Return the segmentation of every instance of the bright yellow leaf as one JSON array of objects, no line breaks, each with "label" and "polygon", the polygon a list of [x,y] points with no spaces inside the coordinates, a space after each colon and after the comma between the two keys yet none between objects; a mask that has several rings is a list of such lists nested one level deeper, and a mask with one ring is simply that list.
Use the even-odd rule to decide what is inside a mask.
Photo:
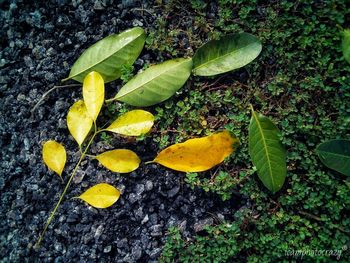
[{"label": "bright yellow leaf", "polygon": [[114,172],[123,173],[128,173],[133,171],[137,169],[138,168],[141,161],[137,154],[130,150],[124,149],[115,149],[117,150],[113,150],[105,152],[95,157],[104,167]]},{"label": "bright yellow leaf", "polygon": [[85,201],[92,206],[96,208],[106,208],[112,205],[119,199],[120,195],[120,191],[111,185],[110,185],[106,183],[100,183],[90,188],[78,197],[79,198]]},{"label": "bright yellow leaf", "polygon": [[161,151],[153,161],[154,162],[161,164],[167,167],[178,171],[189,172],[199,172],[207,170],[222,162],[227,157],[232,153],[239,144],[239,140],[231,135],[228,131],[224,131],[205,137],[187,140],[183,143],[175,144]]},{"label": "bright yellow leaf", "polygon": [[51,140],[44,142],[42,153],[43,158],[44,162],[49,168],[55,172],[60,176],[61,176],[66,162],[66,152],[65,147],[55,141]]},{"label": "bright yellow leaf", "polygon": [[130,136],[139,136],[146,133],[150,131],[154,123],[154,116],[149,112],[142,110],[132,110],[122,115],[115,120],[106,130],[109,131],[120,134]]},{"label": "bright yellow leaf", "polygon": [[89,132],[90,131],[93,124],[93,121],[89,114],[88,115],[87,109],[83,101],[79,100],[79,101],[75,102],[70,109],[67,115],[67,125],[69,130],[71,134],[80,146],[81,146]]},{"label": "bright yellow leaf", "polygon": [[83,96],[86,107],[89,114],[91,118],[95,121],[96,121],[104,101],[104,94],[105,90],[104,85],[104,81],[102,77],[98,72],[92,71],[84,78],[83,85]]}]

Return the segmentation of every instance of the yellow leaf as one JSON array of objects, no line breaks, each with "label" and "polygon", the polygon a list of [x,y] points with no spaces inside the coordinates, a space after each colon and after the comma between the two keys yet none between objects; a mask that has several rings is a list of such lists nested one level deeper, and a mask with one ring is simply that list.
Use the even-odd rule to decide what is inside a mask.
[{"label": "yellow leaf", "polygon": [[91,129],[93,122],[92,118],[90,117],[88,113],[85,105],[83,101],[79,100],[79,101],[75,102],[70,109],[67,115],[67,125],[69,130],[71,134],[80,146],[81,146],[85,139]]},{"label": "yellow leaf", "polygon": [[124,114],[116,119],[106,130],[109,131],[120,134],[130,136],[139,136],[148,132],[152,127],[154,123],[154,116],[149,112],[142,110],[133,110]]},{"label": "yellow leaf", "polygon": [[85,201],[92,206],[96,208],[106,208],[112,205],[119,199],[120,195],[120,191],[111,185],[110,185],[106,183],[100,183],[90,188],[78,197],[79,198]]},{"label": "yellow leaf", "polygon": [[232,137],[228,131],[224,131],[205,137],[187,140],[183,143],[175,144],[161,151],[153,161],[154,162],[161,164],[167,167],[178,171],[189,172],[199,172],[207,170],[222,162],[227,157],[234,151],[239,142],[239,141],[236,137]]},{"label": "yellow leaf", "polygon": [[55,141],[49,140],[44,143],[42,153],[43,158],[44,162],[49,168],[55,172],[60,176],[61,176],[66,162],[66,152],[64,146],[63,146]]},{"label": "yellow leaf", "polygon": [[133,171],[137,169],[138,168],[141,161],[137,155],[133,151],[125,149],[115,149],[117,150],[113,150],[105,152],[95,157],[104,167],[114,172],[123,173],[128,173]]},{"label": "yellow leaf", "polygon": [[104,94],[105,90],[104,85],[104,81],[102,77],[98,72],[92,71],[84,78],[83,85],[83,96],[86,107],[89,114],[91,118],[95,121],[96,121],[104,101]]}]

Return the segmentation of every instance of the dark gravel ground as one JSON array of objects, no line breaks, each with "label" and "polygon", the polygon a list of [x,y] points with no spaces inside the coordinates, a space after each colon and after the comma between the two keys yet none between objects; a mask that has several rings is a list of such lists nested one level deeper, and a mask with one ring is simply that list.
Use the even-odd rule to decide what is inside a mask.
[{"label": "dark gravel ground", "polygon": [[[148,27],[153,25],[155,16],[162,11],[151,3],[143,3],[142,7],[152,11],[154,15],[146,13],[142,15],[134,8],[142,8],[140,3],[136,1],[82,1],[76,0],[20,1],[0,1],[0,47],[0,103],[1,163],[0,188],[1,196],[0,231],[1,235],[0,258],[2,262],[154,262],[160,256],[169,226],[181,225],[185,236],[189,238],[206,224],[214,224],[221,220],[230,219],[232,212],[244,203],[236,197],[229,202],[222,202],[218,197],[199,190],[193,191],[183,183],[183,175],[171,171],[156,165],[141,166],[136,172],[120,176],[107,171],[93,161],[84,161],[66,197],[47,233],[40,249],[33,248],[48,216],[64,187],[58,177],[46,169],[41,160],[41,147],[44,141],[53,139],[63,143],[66,147],[69,158],[65,171],[71,171],[79,157],[76,145],[66,128],[66,114],[71,104],[81,96],[81,89],[73,88],[61,89],[51,94],[32,116],[30,111],[43,93],[66,77],[72,64],[86,48],[103,37],[136,26]],[[68,199],[81,193],[89,187],[99,182],[108,182],[123,191],[120,200],[109,209],[93,209],[81,201]],[[150,160],[159,150],[150,137],[136,144],[116,137],[112,141],[113,148],[126,147],[135,150],[144,161]],[[144,51],[136,63],[140,66],[149,59],[157,59],[155,55]],[[91,152],[99,152],[112,147],[101,141],[92,147]]]}]

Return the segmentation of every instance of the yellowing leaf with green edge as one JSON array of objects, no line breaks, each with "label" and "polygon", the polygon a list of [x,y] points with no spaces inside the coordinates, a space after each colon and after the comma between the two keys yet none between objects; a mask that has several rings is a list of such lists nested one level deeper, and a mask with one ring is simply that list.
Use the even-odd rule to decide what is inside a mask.
[{"label": "yellowing leaf with green edge", "polygon": [[89,132],[90,131],[93,124],[93,121],[89,114],[88,115],[87,109],[83,101],[79,100],[79,101],[75,102],[70,109],[67,115],[67,125],[69,130],[71,134],[80,146],[81,146]]},{"label": "yellowing leaf with green edge", "polygon": [[209,136],[188,140],[183,143],[175,144],[161,151],[153,161],[174,170],[185,172],[199,172],[208,170],[222,162],[227,157],[234,151],[239,144],[239,140],[231,135],[228,131],[223,131]]},{"label": "yellowing leaf with green edge", "polygon": [[90,205],[96,208],[106,208],[111,206],[119,199],[120,195],[120,191],[111,185],[110,185],[106,183],[100,183],[90,188],[78,197],[86,202]]},{"label": "yellowing leaf with green edge", "polygon": [[51,140],[44,142],[42,153],[43,158],[44,162],[49,168],[55,172],[60,176],[61,176],[66,162],[66,152],[65,148],[61,144],[56,142],[56,141]]},{"label": "yellowing leaf with green edge", "polygon": [[123,173],[128,173],[133,171],[137,169],[138,168],[141,161],[137,154],[130,150],[124,149],[115,149],[117,150],[113,150],[105,152],[95,157],[104,167],[114,172]]},{"label": "yellowing leaf with green edge", "polygon": [[149,112],[142,110],[133,110],[124,114],[119,117],[105,130],[116,133],[129,136],[139,136],[145,134],[150,131],[154,123],[154,116]]},{"label": "yellowing leaf with green edge", "polygon": [[84,78],[83,85],[83,95],[85,106],[86,104],[87,111],[92,119],[96,121],[102,106],[104,102],[104,94],[105,90],[104,85],[104,81],[102,77],[98,72],[92,71]]}]

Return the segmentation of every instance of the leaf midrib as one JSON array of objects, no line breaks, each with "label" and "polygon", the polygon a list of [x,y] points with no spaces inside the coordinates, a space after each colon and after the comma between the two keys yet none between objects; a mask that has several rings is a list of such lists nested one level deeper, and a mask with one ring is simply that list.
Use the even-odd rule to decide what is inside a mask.
[{"label": "leaf midrib", "polygon": [[262,139],[264,147],[268,162],[269,172],[271,179],[273,187],[274,188],[276,187],[274,179],[272,175],[272,170],[270,158],[267,149],[267,145],[265,140],[265,136],[264,135],[263,130],[257,117],[255,111],[252,112],[252,113],[257,124],[259,131],[261,134]]},{"label": "leaf midrib", "polygon": [[[115,99],[119,99],[124,97],[135,91],[153,81],[157,78],[163,74],[167,73],[168,71],[172,70],[186,62],[187,62],[191,61],[189,59],[185,59],[185,60],[179,63],[175,63],[177,64],[173,67],[169,67],[167,70],[163,71],[154,77],[147,81],[141,85],[138,85],[137,87],[126,93],[121,96],[118,96],[118,93],[115,97]],[[157,65],[159,66],[162,64]]]},{"label": "leaf midrib", "polygon": [[346,159],[350,159],[350,156],[339,154],[325,151],[321,150],[316,150],[320,153],[323,153],[334,156],[339,157],[345,158]]},{"label": "leaf midrib", "polygon": [[208,60],[206,63],[202,64],[199,66],[195,68],[194,67],[194,71],[198,71],[197,70],[202,68],[203,67],[207,66],[208,64],[215,63],[216,60],[219,60],[231,55],[238,52],[240,50],[248,47],[257,43],[254,43],[256,42],[249,44],[245,46],[228,53],[222,56],[220,56],[212,60]]},{"label": "leaf midrib", "polygon": [[[125,46],[129,44],[139,38],[142,34],[142,33],[140,34],[136,37],[132,39],[120,48],[101,60],[97,62],[91,66],[82,71],[81,71],[78,73],[72,76],[69,76],[68,79],[74,78],[74,77],[78,76],[83,73],[89,69],[90,69],[100,64],[111,57],[124,48],[125,48]],[[100,41],[103,40],[102,38]]]}]

